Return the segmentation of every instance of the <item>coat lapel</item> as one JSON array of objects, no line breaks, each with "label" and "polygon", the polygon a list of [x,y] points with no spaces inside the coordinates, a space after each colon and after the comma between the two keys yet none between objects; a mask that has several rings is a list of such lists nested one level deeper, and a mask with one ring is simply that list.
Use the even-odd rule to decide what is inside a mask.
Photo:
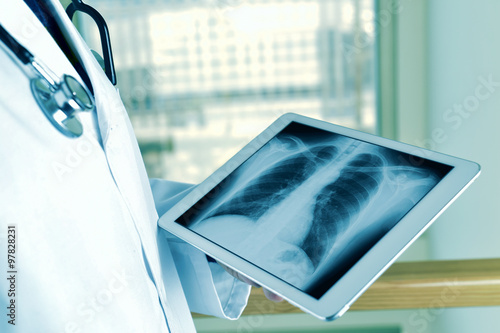
[{"label": "coat lapel", "polygon": [[[171,332],[195,332],[195,330],[170,250],[164,239],[157,242],[157,215],[149,182],[137,142],[125,108],[115,87],[111,84],[82,38],[67,17],[59,3],[53,3],[54,7],[63,26],[67,39],[72,41],[82,64],[87,71],[94,90],[99,130],[103,146],[111,173],[134,221],[136,229],[140,236],[146,265],[151,273],[151,278],[158,291],[159,299],[165,314],[169,328]],[[160,266],[160,260],[157,247],[161,246],[163,267]],[[168,280],[168,290],[164,286],[164,279]]]}]

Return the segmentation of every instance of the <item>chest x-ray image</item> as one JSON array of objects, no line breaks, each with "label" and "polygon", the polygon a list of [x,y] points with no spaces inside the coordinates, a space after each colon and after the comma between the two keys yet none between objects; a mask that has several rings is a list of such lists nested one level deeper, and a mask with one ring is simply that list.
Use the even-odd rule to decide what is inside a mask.
[{"label": "chest x-ray image", "polygon": [[410,155],[354,139],[296,123],[291,123],[203,198],[181,217],[178,222],[285,281],[318,299],[426,194],[450,171],[451,167],[422,159],[416,160]]}]

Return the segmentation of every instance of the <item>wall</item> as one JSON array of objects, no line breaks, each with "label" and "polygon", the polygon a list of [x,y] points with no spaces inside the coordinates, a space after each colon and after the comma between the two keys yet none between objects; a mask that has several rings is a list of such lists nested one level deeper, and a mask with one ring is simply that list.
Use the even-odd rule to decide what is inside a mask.
[{"label": "wall", "polygon": [[[427,139],[425,143],[429,148],[476,161],[482,165],[482,174],[476,182],[444,213],[428,231],[432,259],[446,259],[500,257],[500,178],[499,174],[500,164],[500,1],[492,0],[471,1],[467,0],[440,0],[427,2],[428,18],[427,77],[428,114]],[[436,311],[428,321],[433,325],[433,332],[499,332],[500,307],[488,308],[450,309]]]},{"label": "wall", "polygon": [[[482,165],[482,174],[474,184],[451,206],[404,256],[408,260],[430,257],[436,260],[495,257],[500,257],[500,177],[496,175],[500,168],[500,0],[401,0],[402,10],[392,18],[398,21],[398,46],[399,52],[397,74],[399,97],[397,102],[398,114],[396,121],[399,140],[429,148],[475,161]],[[391,323],[400,323],[403,332],[421,333],[425,332],[442,333],[500,332],[500,307],[476,308],[418,309],[391,311],[349,312],[337,322],[322,323],[307,315],[294,315],[246,317],[234,322],[205,318],[196,320],[199,330],[209,332],[221,332],[223,326],[227,331],[248,332],[258,332],[291,326],[297,328],[299,323],[308,329],[343,328],[353,325],[390,327]]]}]

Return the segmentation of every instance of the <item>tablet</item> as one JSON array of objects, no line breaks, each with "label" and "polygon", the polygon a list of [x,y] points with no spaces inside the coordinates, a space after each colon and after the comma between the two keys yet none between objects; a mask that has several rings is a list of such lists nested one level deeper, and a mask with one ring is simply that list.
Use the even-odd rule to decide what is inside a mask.
[{"label": "tablet", "polygon": [[323,320],[332,320],[342,315],[353,303],[479,174],[480,168],[476,163],[368,134],[295,114],[287,114],[282,116],[162,216],[158,222],[161,227],[198,248],[207,254],[274,292],[303,310]]}]

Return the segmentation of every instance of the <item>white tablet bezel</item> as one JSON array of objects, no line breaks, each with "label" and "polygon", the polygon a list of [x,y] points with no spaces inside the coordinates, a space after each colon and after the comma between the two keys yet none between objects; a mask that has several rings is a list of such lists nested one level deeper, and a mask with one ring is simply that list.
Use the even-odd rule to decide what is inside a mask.
[{"label": "white tablet bezel", "polygon": [[[216,259],[276,293],[305,311],[323,320],[332,320],[342,315],[349,307],[396,259],[414,240],[420,236],[449,204],[479,175],[480,169],[479,165],[473,162],[387,139],[373,135],[295,114],[284,114],[234,156],[163,215],[159,221],[159,226],[201,250]],[[225,178],[283,129],[292,122],[296,122],[416,156],[452,166],[452,170],[428,193],[384,236],[319,299],[313,297],[287,283],[185,227],[175,221]]]}]

